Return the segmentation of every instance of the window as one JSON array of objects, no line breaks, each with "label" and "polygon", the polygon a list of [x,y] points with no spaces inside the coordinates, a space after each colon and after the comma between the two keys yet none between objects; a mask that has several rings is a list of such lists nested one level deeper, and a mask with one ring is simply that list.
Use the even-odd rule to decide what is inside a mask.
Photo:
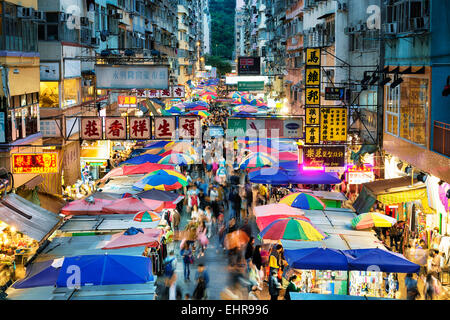
[{"label": "window", "polygon": [[386,132],[390,133],[398,137],[398,127],[400,98],[400,85],[395,88],[391,90],[390,86],[386,86],[386,95],[387,99],[386,108]]},{"label": "window", "polygon": [[78,77],[73,79],[64,79],[63,85],[64,85],[63,107],[67,107],[78,104],[80,100],[80,98],[79,94],[81,90],[80,85],[81,85],[81,81]]},{"label": "window", "polygon": [[39,104],[41,108],[58,108],[59,106],[59,82],[44,82],[40,82]]}]

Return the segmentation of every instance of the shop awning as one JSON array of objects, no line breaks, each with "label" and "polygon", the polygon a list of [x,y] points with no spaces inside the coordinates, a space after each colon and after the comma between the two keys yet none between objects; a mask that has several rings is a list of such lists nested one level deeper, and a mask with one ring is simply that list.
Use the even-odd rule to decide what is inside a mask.
[{"label": "shop awning", "polygon": [[46,239],[57,226],[62,222],[62,218],[57,215],[38,206],[29,201],[26,200],[15,194],[7,194],[0,202],[0,220],[16,228],[16,230],[39,242],[41,242]]},{"label": "shop awning", "polygon": [[377,199],[385,205],[389,205],[425,199],[427,196],[425,184],[422,183],[415,179],[413,181],[413,185],[411,185],[411,176],[391,179],[379,180],[372,182],[363,184],[363,189],[354,203],[353,206],[358,213],[368,212]]}]

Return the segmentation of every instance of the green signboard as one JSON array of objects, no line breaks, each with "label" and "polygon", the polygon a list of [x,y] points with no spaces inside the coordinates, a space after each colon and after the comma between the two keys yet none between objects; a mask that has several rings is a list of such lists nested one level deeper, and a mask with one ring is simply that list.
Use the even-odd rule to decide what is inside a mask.
[{"label": "green signboard", "polygon": [[264,89],[264,81],[239,81],[238,84],[238,91],[263,91]]}]

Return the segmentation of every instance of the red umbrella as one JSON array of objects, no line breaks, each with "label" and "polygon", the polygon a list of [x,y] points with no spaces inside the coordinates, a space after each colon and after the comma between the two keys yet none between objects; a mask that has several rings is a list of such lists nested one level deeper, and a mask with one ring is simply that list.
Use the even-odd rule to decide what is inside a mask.
[{"label": "red umbrella", "polygon": [[165,202],[156,200],[146,199],[139,199],[135,197],[130,197],[121,199],[115,201],[109,205],[103,208],[103,213],[129,214],[135,214],[140,211],[154,211],[159,212],[164,208]]},{"label": "red umbrella", "polygon": [[113,203],[113,200],[99,199],[95,199],[92,197],[87,197],[89,198],[78,200],[72,201],[62,208],[61,213],[65,215],[99,215],[104,213],[103,208]]},{"label": "red umbrella", "polygon": [[302,215],[290,214],[273,214],[275,215],[261,216],[257,217],[256,220],[257,225],[260,231],[261,230],[262,230],[272,223],[274,221],[281,218],[286,218],[290,217],[298,219],[302,219],[310,222],[310,219]]},{"label": "red umbrella", "polygon": [[126,231],[116,234],[112,235],[111,240],[101,249],[117,249],[131,247],[137,247],[141,246],[152,247],[158,247],[163,231],[162,229],[142,229],[143,233],[139,232],[134,235],[126,235],[125,233]]}]

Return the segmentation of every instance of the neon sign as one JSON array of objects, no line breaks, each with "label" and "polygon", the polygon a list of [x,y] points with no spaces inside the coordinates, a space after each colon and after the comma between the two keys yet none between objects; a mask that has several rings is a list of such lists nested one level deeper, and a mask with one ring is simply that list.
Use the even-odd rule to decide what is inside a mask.
[{"label": "neon sign", "polygon": [[58,157],[57,153],[53,152],[47,153],[41,153],[29,154],[21,153],[12,155],[13,165],[13,174],[48,173],[58,173]]}]

